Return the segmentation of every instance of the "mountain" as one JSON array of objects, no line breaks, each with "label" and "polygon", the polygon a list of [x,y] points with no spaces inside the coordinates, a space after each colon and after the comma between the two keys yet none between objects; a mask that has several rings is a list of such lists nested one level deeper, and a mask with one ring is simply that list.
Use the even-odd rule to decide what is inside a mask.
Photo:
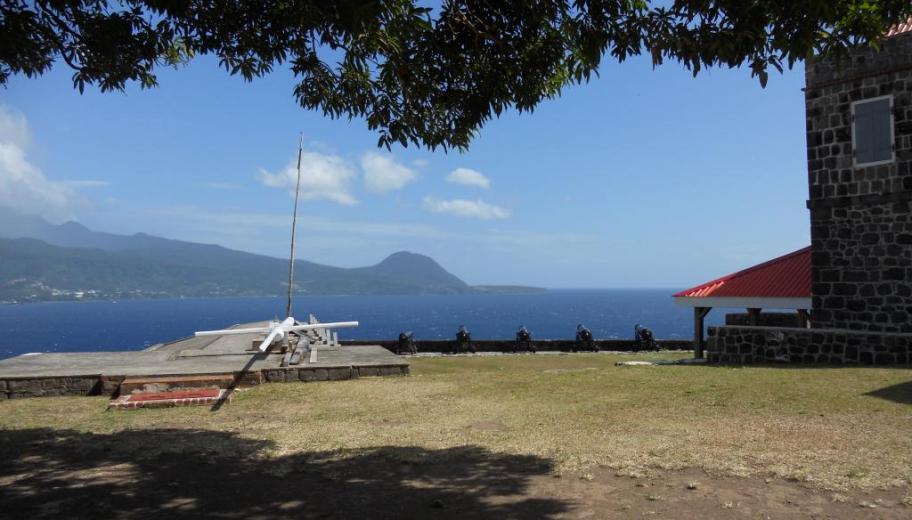
[{"label": "mountain", "polygon": [[143,243],[149,238],[157,239],[149,235],[139,234],[128,236],[93,231],[74,221],[70,221],[60,225],[53,225],[41,218],[22,214],[9,209],[0,207],[0,238],[31,238],[40,240],[52,245],[67,247],[96,248],[110,251],[127,249],[138,246]]},{"label": "mountain", "polygon": [[426,288],[431,292],[449,292],[453,288],[459,288],[461,293],[469,289],[468,285],[460,279],[446,270],[430,257],[402,251],[392,254],[376,265],[355,270],[363,273],[367,273],[391,279],[410,280]]},{"label": "mountain", "polygon": [[[118,235],[93,231],[73,221],[57,226],[36,217],[27,217],[0,209],[0,301],[11,302],[80,299],[281,295],[287,291],[287,260],[233,250],[220,246],[167,239],[146,234]],[[295,291],[299,294],[450,294],[484,292],[526,292],[529,288],[471,287],[427,256],[406,252],[397,252],[375,265],[357,268],[340,268],[302,260],[295,261]]]}]

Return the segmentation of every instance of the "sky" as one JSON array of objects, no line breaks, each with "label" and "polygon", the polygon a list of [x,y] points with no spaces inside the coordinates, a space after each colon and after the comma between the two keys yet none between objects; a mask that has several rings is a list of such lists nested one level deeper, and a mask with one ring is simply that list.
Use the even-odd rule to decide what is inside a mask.
[{"label": "sky", "polygon": [[560,98],[542,103],[531,115],[509,111],[486,125],[467,151],[434,152],[414,147],[377,148],[377,137],[362,120],[335,120],[298,107],[293,96],[294,78],[285,67],[250,83],[227,74],[212,57],[200,57],[178,70],[159,68],[159,87],[103,94],[90,86],[82,95],[72,87],[71,71],[60,65],[40,78],[14,77],[0,94],[0,205],[60,222],[73,219],[95,230],[126,234],[141,232],[281,257],[287,257],[296,155],[301,132],[305,142],[297,256],[343,268],[370,265],[401,249],[430,256],[470,284],[519,284],[558,288],[686,288],[808,245],[809,239],[802,66],[771,77],[765,89],[745,70],[712,69],[696,77],[672,62],[654,69],[648,59],[633,59],[621,64],[606,62],[598,79],[565,90]]}]

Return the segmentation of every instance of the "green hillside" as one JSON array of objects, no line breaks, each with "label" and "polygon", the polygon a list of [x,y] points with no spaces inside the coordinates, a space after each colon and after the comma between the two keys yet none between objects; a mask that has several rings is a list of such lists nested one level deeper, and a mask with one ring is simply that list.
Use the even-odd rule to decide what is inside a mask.
[{"label": "green hillside", "polygon": [[[16,302],[83,299],[193,297],[284,295],[287,291],[287,260],[229,249],[221,246],[168,239],[142,233],[122,235],[93,231],[76,222],[53,225],[39,217],[21,214],[0,207],[0,302]],[[541,289],[512,286],[471,287],[427,256],[406,252],[397,252],[375,265],[357,268],[341,268],[300,260],[295,262],[295,294],[448,294],[471,293],[522,293]]]},{"label": "green hillside", "polygon": [[[180,243],[171,248],[157,247],[117,251],[53,246],[35,239],[0,239],[0,301],[15,302],[66,299],[279,295],[286,293],[287,261],[230,250],[216,246]],[[337,268],[304,261],[296,262],[296,293],[325,294],[380,294],[461,293],[473,291],[468,285],[446,271],[430,258],[410,253],[398,253],[376,266],[351,269]],[[396,267],[399,262],[408,264],[408,268]]]}]

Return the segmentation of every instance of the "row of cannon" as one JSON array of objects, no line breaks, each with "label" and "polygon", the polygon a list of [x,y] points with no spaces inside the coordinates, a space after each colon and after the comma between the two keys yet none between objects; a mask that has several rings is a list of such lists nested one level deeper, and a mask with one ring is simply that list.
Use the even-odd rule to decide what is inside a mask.
[{"label": "row of cannon", "polygon": [[[537,349],[532,332],[524,326],[520,326],[515,335],[514,342],[504,342],[503,351],[512,353],[521,352],[528,352],[535,353]],[[455,342],[446,344],[448,348],[443,354],[468,353],[474,353],[478,351],[472,340],[471,334],[464,325],[460,325],[456,333]],[[575,340],[571,348],[572,352],[583,351],[599,352],[599,347],[590,329],[579,323],[576,330]],[[659,350],[651,330],[636,323],[634,330],[634,351],[647,350]],[[411,331],[404,331],[399,334],[395,353],[402,354],[415,354],[419,351]]]}]

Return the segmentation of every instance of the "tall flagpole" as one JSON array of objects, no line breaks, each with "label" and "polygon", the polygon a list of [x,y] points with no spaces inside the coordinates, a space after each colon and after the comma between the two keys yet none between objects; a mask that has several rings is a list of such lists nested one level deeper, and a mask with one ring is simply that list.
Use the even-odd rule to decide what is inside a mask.
[{"label": "tall flagpole", "polygon": [[295,247],[295,241],[296,223],[300,185],[301,175],[301,166],[303,150],[303,131],[300,137],[299,152],[297,162],[297,176],[295,194],[291,236],[290,257],[287,300],[286,317],[291,317],[292,313],[292,303],[293,283],[294,269]]}]

